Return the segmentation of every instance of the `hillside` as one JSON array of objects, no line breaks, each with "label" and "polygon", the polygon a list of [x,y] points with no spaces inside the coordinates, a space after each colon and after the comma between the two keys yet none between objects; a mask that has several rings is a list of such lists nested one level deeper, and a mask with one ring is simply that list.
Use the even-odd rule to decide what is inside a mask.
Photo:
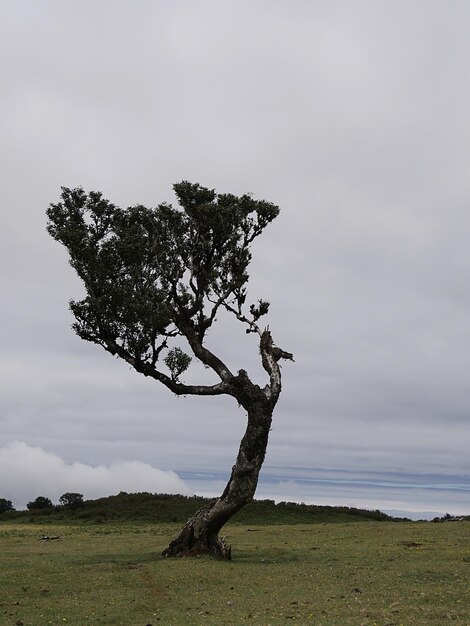
[{"label": "hillside", "polygon": [[[121,492],[117,495],[85,501],[82,509],[70,510],[65,507],[57,506],[49,510],[13,511],[0,515],[0,520],[17,519],[26,519],[30,521],[77,521],[101,523],[109,521],[136,521],[162,523],[166,522],[183,523],[199,508],[208,503],[209,499],[196,496],[189,497],[178,495]],[[281,524],[334,523],[357,521],[393,521],[397,519],[380,512],[347,507],[318,506],[286,502],[275,503],[271,500],[255,500],[239,512],[230,523],[257,524]]]}]

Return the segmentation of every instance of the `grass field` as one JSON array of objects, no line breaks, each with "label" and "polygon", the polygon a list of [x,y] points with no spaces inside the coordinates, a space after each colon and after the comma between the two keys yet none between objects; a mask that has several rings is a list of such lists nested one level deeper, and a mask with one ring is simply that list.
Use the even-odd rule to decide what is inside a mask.
[{"label": "grass field", "polygon": [[[361,625],[470,625],[470,522],[442,523],[370,522],[335,524],[252,526],[231,524],[225,532],[233,548],[233,562],[220,562],[205,558],[166,560],[158,555],[178,529],[177,525],[137,523],[60,525],[9,522],[0,525],[0,625],[137,626],[157,625],[297,624]],[[42,535],[61,536],[60,540],[40,541]]]}]

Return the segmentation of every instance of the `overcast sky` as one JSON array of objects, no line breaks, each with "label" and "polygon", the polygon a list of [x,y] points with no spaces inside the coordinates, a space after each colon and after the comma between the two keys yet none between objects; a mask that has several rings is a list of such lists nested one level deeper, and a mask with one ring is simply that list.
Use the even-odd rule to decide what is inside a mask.
[{"label": "overcast sky", "polygon": [[[217,494],[229,474],[246,419],[232,398],[179,398],[73,334],[67,302],[83,292],[62,248],[45,233],[45,210],[59,198],[61,186],[99,190],[119,206],[173,202],[172,184],[186,178],[222,192],[250,193],[279,205],[282,213],[255,244],[250,283],[251,298],[271,301],[269,324],[277,345],[295,354],[295,364],[285,362],[283,391],[276,412],[258,496],[401,511],[470,513],[470,133],[469,110],[470,4],[463,0],[139,0],[0,0],[0,120],[1,212],[0,493],[19,507],[39,494],[57,499],[64,491],[79,491],[90,497],[126,490]],[[243,368],[262,380],[255,337],[223,319],[208,343],[233,369]]]}]

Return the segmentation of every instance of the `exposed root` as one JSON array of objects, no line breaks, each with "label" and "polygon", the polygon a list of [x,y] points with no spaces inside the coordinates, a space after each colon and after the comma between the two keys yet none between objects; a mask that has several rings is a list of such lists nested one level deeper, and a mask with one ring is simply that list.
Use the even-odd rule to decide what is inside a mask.
[{"label": "exposed root", "polygon": [[186,542],[179,536],[177,539],[173,540],[167,548],[162,552],[162,556],[167,557],[195,557],[204,555],[208,555],[223,560],[231,560],[231,546],[226,543],[225,538],[221,538],[216,541],[209,542],[200,540],[191,545]]}]

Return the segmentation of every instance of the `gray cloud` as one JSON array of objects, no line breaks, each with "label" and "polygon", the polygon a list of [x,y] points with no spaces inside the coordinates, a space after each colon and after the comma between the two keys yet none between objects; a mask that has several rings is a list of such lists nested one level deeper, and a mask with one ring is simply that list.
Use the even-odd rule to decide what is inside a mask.
[{"label": "gray cloud", "polygon": [[101,465],[93,466],[76,462],[68,465],[60,456],[49,453],[38,447],[29,446],[23,442],[16,441],[0,449],[0,488],[18,509],[25,508],[28,501],[33,500],[39,495],[47,496],[56,504],[62,494],[68,492],[80,492],[88,499],[117,494],[120,491],[136,492],[143,491],[154,493],[181,493],[187,495],[191,493],[187,485],[173,472],[159,469],[138,461],[114,463],[108,466]]},{"label": "gray cloud", "polygon": [[[337,469],[470,476],[469,457],[470,282],[468,197],[470,90],[466,81],[470,8],[465,2],[408,1],[308,2],[146,2],[46,2],[4,2],[0,8],[0,37],[7,53],[0,56],[3,95],[0,105],[0,162],[4,183],[0,192],[3,228],[0,234],[0,279],[2,284],[0,446],[19,440],[60,456],[68,464],[77,461],[91,465],[139,461],[167,469],[225,471],[232,465],[245,417],[229,399],[178,399],[72,335],[66,302],[82,292],[63,251],[45,233],[45,208],[59,197],[60,185],[100,189],[118,205],[172,201],[171,183],[186,178],[233,193],[251,192],[281,205],[281,215],[255,246],[250,294],[271,300],[270,325],[278,344],[293,352],[297,363],[284,366],[284,392],[276,414],[265,473],[288,467]],[[223,319],[208,342],[235,368],[243,367],[261,379],[256,345],[233,323]]]}]

